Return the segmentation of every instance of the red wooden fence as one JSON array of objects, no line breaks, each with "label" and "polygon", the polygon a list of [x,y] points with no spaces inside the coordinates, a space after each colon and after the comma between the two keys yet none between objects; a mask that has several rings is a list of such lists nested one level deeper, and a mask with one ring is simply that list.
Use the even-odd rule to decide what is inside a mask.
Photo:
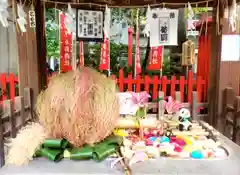
[{"label": "red wooden fence", "polygon": [[133,86],[135,86],[136,93],[141,91],[144,90],[150,93],[152,97],[153,101],[158,99],[158,93],[159,91],[163,91],[166,97],[167,96],[172,96],[174,99],[174,95],[176,90],[181,92],[181,98],[183,102],[191,102],[192,100],[192,92],[197,90],[198,94],[198,101],[201,102],[203,101],[203,89],[205,84],[205,80],[202,79],[201,76],[197,76],[197,79],[194,79],[192,70],[188,72],[188,77],[187,81],[182,75],[179,79],[175,78],[177,77],[172,75],[170,80],[165,76],[164,75],[161,79],[157,76],[155,76],[151,77],[146,75],[147,76],[142,77],[139,75],[134,79],[132,78],[132,74],[129,74],[126,79],[124,76],[124,71],[120,69],[119,73],[119,77],[111,76],[115,79],[118,84],[120,91],[133,91]]},{"label": "red wooden fence", "polygon": [[[183,102],[192,102],[192,91],[198,91],[198,101],[203,103],[204,99],[204,91],[205,79],[204,81],[200,75],[195,79],[194,79],[192,71],[188,71],[188,80],[184,76],[180,76],[178,80],[175,75],[170,78],[172,79],[168,79],[165,75],[161,79],[157,76],[153,76],[151,77],[147,75],[143,77],[139,75],[134,79],[131,74],[128,74],[127,79],[124,75],[124,71],[121,69],[117,78],[113,74],[112,78],[116,79],[116,83],[117,83],[121,92],[126,91],[133,91],[135,86],[135,92],[139,92],[144,90],[150,93],[152,97],[152,100],[158,100],[158,91],[163,91],[166,96],[171,96],[174,98],[175,91],[181,91],[181,98]],[[17,82],[17,78],[14,74],[10,73],[8,78],[6,74],[0,74],[0,88],[2,88],[2,94],[0,94],[0,101],[6,100],[8,96],[7,91],[7,84],[9,84],[9,98],[14,99],[16,93],[15,90],[15,85]]]},{"label": "red wooden fence", "polygon": [[18,81],[18,78],[12,73],[11,72],[8,76],[4,73],[0,74],[0,87],[1,91],[0,96],[0,102],[4,100],[7,100],[8,99],[8,95],[9,95],[10,99],[14,99],[16,94],[15,89],[15,85]]}]

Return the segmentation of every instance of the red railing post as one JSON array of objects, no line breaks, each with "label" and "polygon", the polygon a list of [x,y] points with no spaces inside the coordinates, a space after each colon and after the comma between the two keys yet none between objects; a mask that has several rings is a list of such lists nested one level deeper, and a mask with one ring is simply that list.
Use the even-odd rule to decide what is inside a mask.
[{"label": "red railing post", "polygon": [[146,75],[144,79],[144,90],[148,92],[149,94],[149,86],[150,82],[149,81],[150,79],[148,75]]},{"label": "red railing post", "polygon": [[167,94],[167,77],[165,76],[163,76],[161,80],[161,87],[162,87],[161,91],[165,92],[164,93],[165,98],[167,96],[166,92]]},{"label": "red railing post", "polygon": [[15,75],[12,73],[11,72],[8,79],[9,81],[9,91],[10,95],[9,93],[10,99],[12,99],[14,104],[15,100],[15,94],[16,96],[15,91]]},{"label": "red railing post", "polygon": [[193,101],[192,100],[193,84],[193,73],[190,69],[188,72],[188,77],[187,81],[189,83],[187,83],[188,85],[187,94],[188,92],[187,97],[188,102],[189,102]]},{"label": "red railing post", "polygon": [[141,76],[139,75],[137,75],[136,80],[136,92],[140,92],[141,90]]},{"label": "red railing post", "polygon": [[202,87],[205,87],[203,86],[202,85],[202,77],[201,76],[197,76],[196,89],[196,90],[198,94],[198,102],[201,102],[202,100]]},{"label": "red railing post", "polygon": [[118,81],[119,85],[119,88],[122,93],[124,90],[124,73],[123,69],[120,69],[119,72],[119,83]]},{"label": "red railing post", "polygon": [[175,95],[176,85],[176,76],[172,76],[171,79],[171,90],[170,91],[171,97],[175,99]]},{"label": "red railing post", "polygon": [[179,87],[181,95],[181,102],[185,102],[184,101],[185,93],[184,95],[185,91],[185,77],[184,76],[180,76]]},{"label": "red railing post", "polygon": [[130,73],[129,72],[127,81],[128,87],[127,91],[128,89],[128,91],[132,91],[132,87],[133,83],[132,73]]},{"label": "red railing post", "polygon": [[2,96],[2,100],[7,100],[7,78],[5,73],[1,73],[3,74],[0,74],[0,80],[1,88]]},{"label": "red railing post", "polygon": [[152,98],[153,100],[157,100],[158,96],[158,86],[159,85],[158,81],[159,83],[158,79],[159,81],[158,76],[154,76],[153,79],[153,89]]}]

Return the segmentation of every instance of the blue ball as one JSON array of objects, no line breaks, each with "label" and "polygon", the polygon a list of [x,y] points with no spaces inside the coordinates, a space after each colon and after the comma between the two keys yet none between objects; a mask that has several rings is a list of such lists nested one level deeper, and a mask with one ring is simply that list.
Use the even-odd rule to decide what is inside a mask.
[{"label": "blue ball", "polygon": [[191,152],[191,157],[195,159],[203,159],[204,157],[201,151],[200,150],[196,150]]},{"label": "blue ball", "polygon": [[157,137],[151,137],[149,138],[151,142],[155,142],[157,139]]},{"label": "blue ball", "polygon": [[161,137],[160,141],[161,143],[166,142],[170,142],[170,139],[168,137],[164,136],[162,137]]}]

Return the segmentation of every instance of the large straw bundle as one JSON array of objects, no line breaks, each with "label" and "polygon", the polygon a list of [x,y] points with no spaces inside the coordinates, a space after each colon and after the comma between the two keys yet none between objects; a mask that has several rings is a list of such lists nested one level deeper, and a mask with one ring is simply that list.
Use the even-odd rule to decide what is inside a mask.
[{"label": "large straw bundle", "polygon": [[110,135],[115,126],[116,122],[119,117],[119,106],[116,94],[116,86],[114,81],[101,74],[96,71],[89,68],[83,67],[78,70],[59,75],[52,78],[47,89],[39,95],[37,102],[36,107],[40,122],[53,137],[58,138],[65,138],[75,146],[81,146],[84,144],[92,144],[100,141],[109,135]]},{"label": "large straw bundle", "polygon": [[29,163],[33,158],[33,156],[37,150],[44,141],[48,136],[47,132],[46,132],[44,127],[38,123],[29,123],[28,125],[20,129],[18,133],[16,138],[14,138],[10,139],[8,145],[7,143],[8,151],[6,158],[6,163],[7,165],[12,164],[17,165],[21,165]]}]

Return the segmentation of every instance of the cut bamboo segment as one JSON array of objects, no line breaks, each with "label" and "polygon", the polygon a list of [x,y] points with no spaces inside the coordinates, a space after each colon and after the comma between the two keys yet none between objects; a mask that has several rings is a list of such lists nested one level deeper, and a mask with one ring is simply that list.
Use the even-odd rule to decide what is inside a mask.
[{"label": "cut bamboo segment", "polygon": [[157,126],[159,122],[155,119],[140,119],[139,121],[133,118],[120,118],[117,123],[116,126],[116,128],[124,128],[122,129],[131,128],[138,128],[140,127],[140,123],[141,123],[141,127],[146,128],[153,128],[157,127]]}]

